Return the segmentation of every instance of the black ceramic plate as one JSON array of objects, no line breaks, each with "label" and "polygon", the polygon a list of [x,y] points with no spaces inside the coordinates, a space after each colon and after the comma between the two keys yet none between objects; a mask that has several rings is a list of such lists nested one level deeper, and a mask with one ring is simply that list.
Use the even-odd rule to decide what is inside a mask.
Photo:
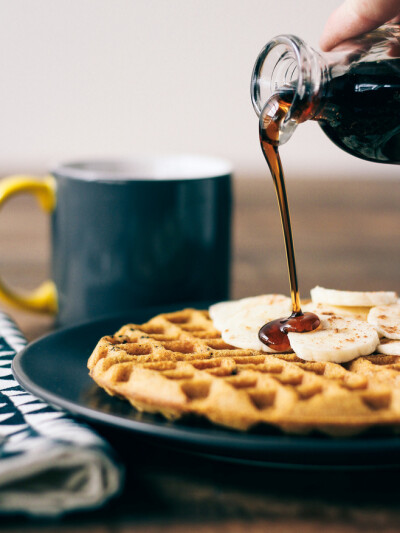
[{"label": "black ceramic plate", "polygon": [[[150,439],[155,443],[181,448],[188,452],[211,455],[224,460],[247,463],[282,466],[294,468],[300,466],[310,468],[330,467],[361,468],[400,465],[400,438],[392,436],[365,436],[348,439],[332,439],[316,435],[306,437],[285,435],[275,430],[241,433],[223,429],[201,422],[169,422],[157,415],[139,413],[126,402],[110,397],[95,385],[88,375],[86,362],[100,336],[113,333],[126,322],[141,323],[158,313],[176,310],[182,306],[163,307],[132,311],[130,315],[105,319],[54,332],[30,344],[14,358],[13,368],[16,378],[25,389],[44,400],[92,423],[103,424],[130,432],[132,439],[139,436]],[[206,304],[196,303],[192,307],[205,308]]]}]

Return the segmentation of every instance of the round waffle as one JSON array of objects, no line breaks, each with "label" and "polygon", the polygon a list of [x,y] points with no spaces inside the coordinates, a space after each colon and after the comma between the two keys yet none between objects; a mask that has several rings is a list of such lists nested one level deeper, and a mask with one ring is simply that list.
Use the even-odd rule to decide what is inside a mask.
[{"label": "round waffle", "polygon": [[334,436],[354,435],[372,426],[400,427],[400,356],[374,355],[359,358],[344,365],[326,362],[305,362],[292,353],[269,354],[259,351],[236,348],[225,343],[205,310],[185,309],[180,311],[158,315],[142,325],[129,324],[122,327],[115,335],[102,337],[88,360],[89,375],[111,395],[126,399],[138,410],[162,414],[171,420],[187,415],[203,416],[214,423],[238,430],[247,430],[260,424],[270,424],[288,432],[305,433],[315,430]]}]

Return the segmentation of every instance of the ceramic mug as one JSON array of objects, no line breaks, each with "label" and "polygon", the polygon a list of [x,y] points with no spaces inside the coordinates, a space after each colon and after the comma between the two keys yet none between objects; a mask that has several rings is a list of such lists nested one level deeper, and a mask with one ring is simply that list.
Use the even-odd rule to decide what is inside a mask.
[{"label": "ceramic mug", "polygon": [[51,215],[51,279],[26,296],[13,290],[0,279],[0,298],[25,309],[55,314],[59,325],[68,325],[92,318],[125,312],[138,307],[206,300],[213,301],[227,299],[229,295],[231,222],[231,166],[226,160],[211,157],[182,155],[157,158],[130,160],[108,160],[75,162],[58,165],[47,177],[41,179],[30,176],[11,176],[0,181],[0,205],[17,193],[31,193],[36,196],[41,207]]}]

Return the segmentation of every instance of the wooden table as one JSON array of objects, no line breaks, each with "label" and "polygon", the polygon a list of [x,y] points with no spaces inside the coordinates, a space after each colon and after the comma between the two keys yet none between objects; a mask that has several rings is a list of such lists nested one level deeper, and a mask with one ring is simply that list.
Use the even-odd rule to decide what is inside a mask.
[{"label": "wooden table", "polygon": [[[48,531],[105,533],[206,532],[323,532],[400,532],[400,492],[397,471],[347,472],[310,472],[248,467],[227,464],[145,445],[130,435],[115,433],[109,438],[128,466],[127,481],[123,494],[101,510],[71,515],[59,521],[33,521],[12,517],[0,519],[2,533]],[[304,298],[314,285],[353,290],[400,290],[400,180],[395,182],[345,181],[288,181],[288,188],[296,248],[300,287]],[[242,178],[235,181],[234,252],[232,294],[234,298],[266,292],[288,292],[288,281],[280,223],[271,180]],[[1,275],[15,285],[31,288],[47,276],[47,221],[29,198],[21,198],[6,205],[0,216]],[[20,312],[3,306],[16,320],[28,338],[32,339],[52,329],[51,318]]]}]

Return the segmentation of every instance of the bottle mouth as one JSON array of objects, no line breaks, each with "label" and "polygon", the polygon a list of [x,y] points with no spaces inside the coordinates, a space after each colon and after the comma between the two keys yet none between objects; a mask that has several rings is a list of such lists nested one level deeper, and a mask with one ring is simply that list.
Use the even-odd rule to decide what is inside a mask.
[{"label": "bottle mouth", "polygon": [[310,68],[312,61],[312,50],[299,38],[292,35],[279,35],[267,43],[258,56],[253,71],[251,81],[251,97],[253,106],[257,115],[261,118],[264,108],[271,97],[278,94],[291,101],[285,116],[280,122],[279,131],[279,144],[285,143],[291,136],[299,121],[299,111],[303,106],[304,102],[309,96],[305,80],[309,78]]}]

